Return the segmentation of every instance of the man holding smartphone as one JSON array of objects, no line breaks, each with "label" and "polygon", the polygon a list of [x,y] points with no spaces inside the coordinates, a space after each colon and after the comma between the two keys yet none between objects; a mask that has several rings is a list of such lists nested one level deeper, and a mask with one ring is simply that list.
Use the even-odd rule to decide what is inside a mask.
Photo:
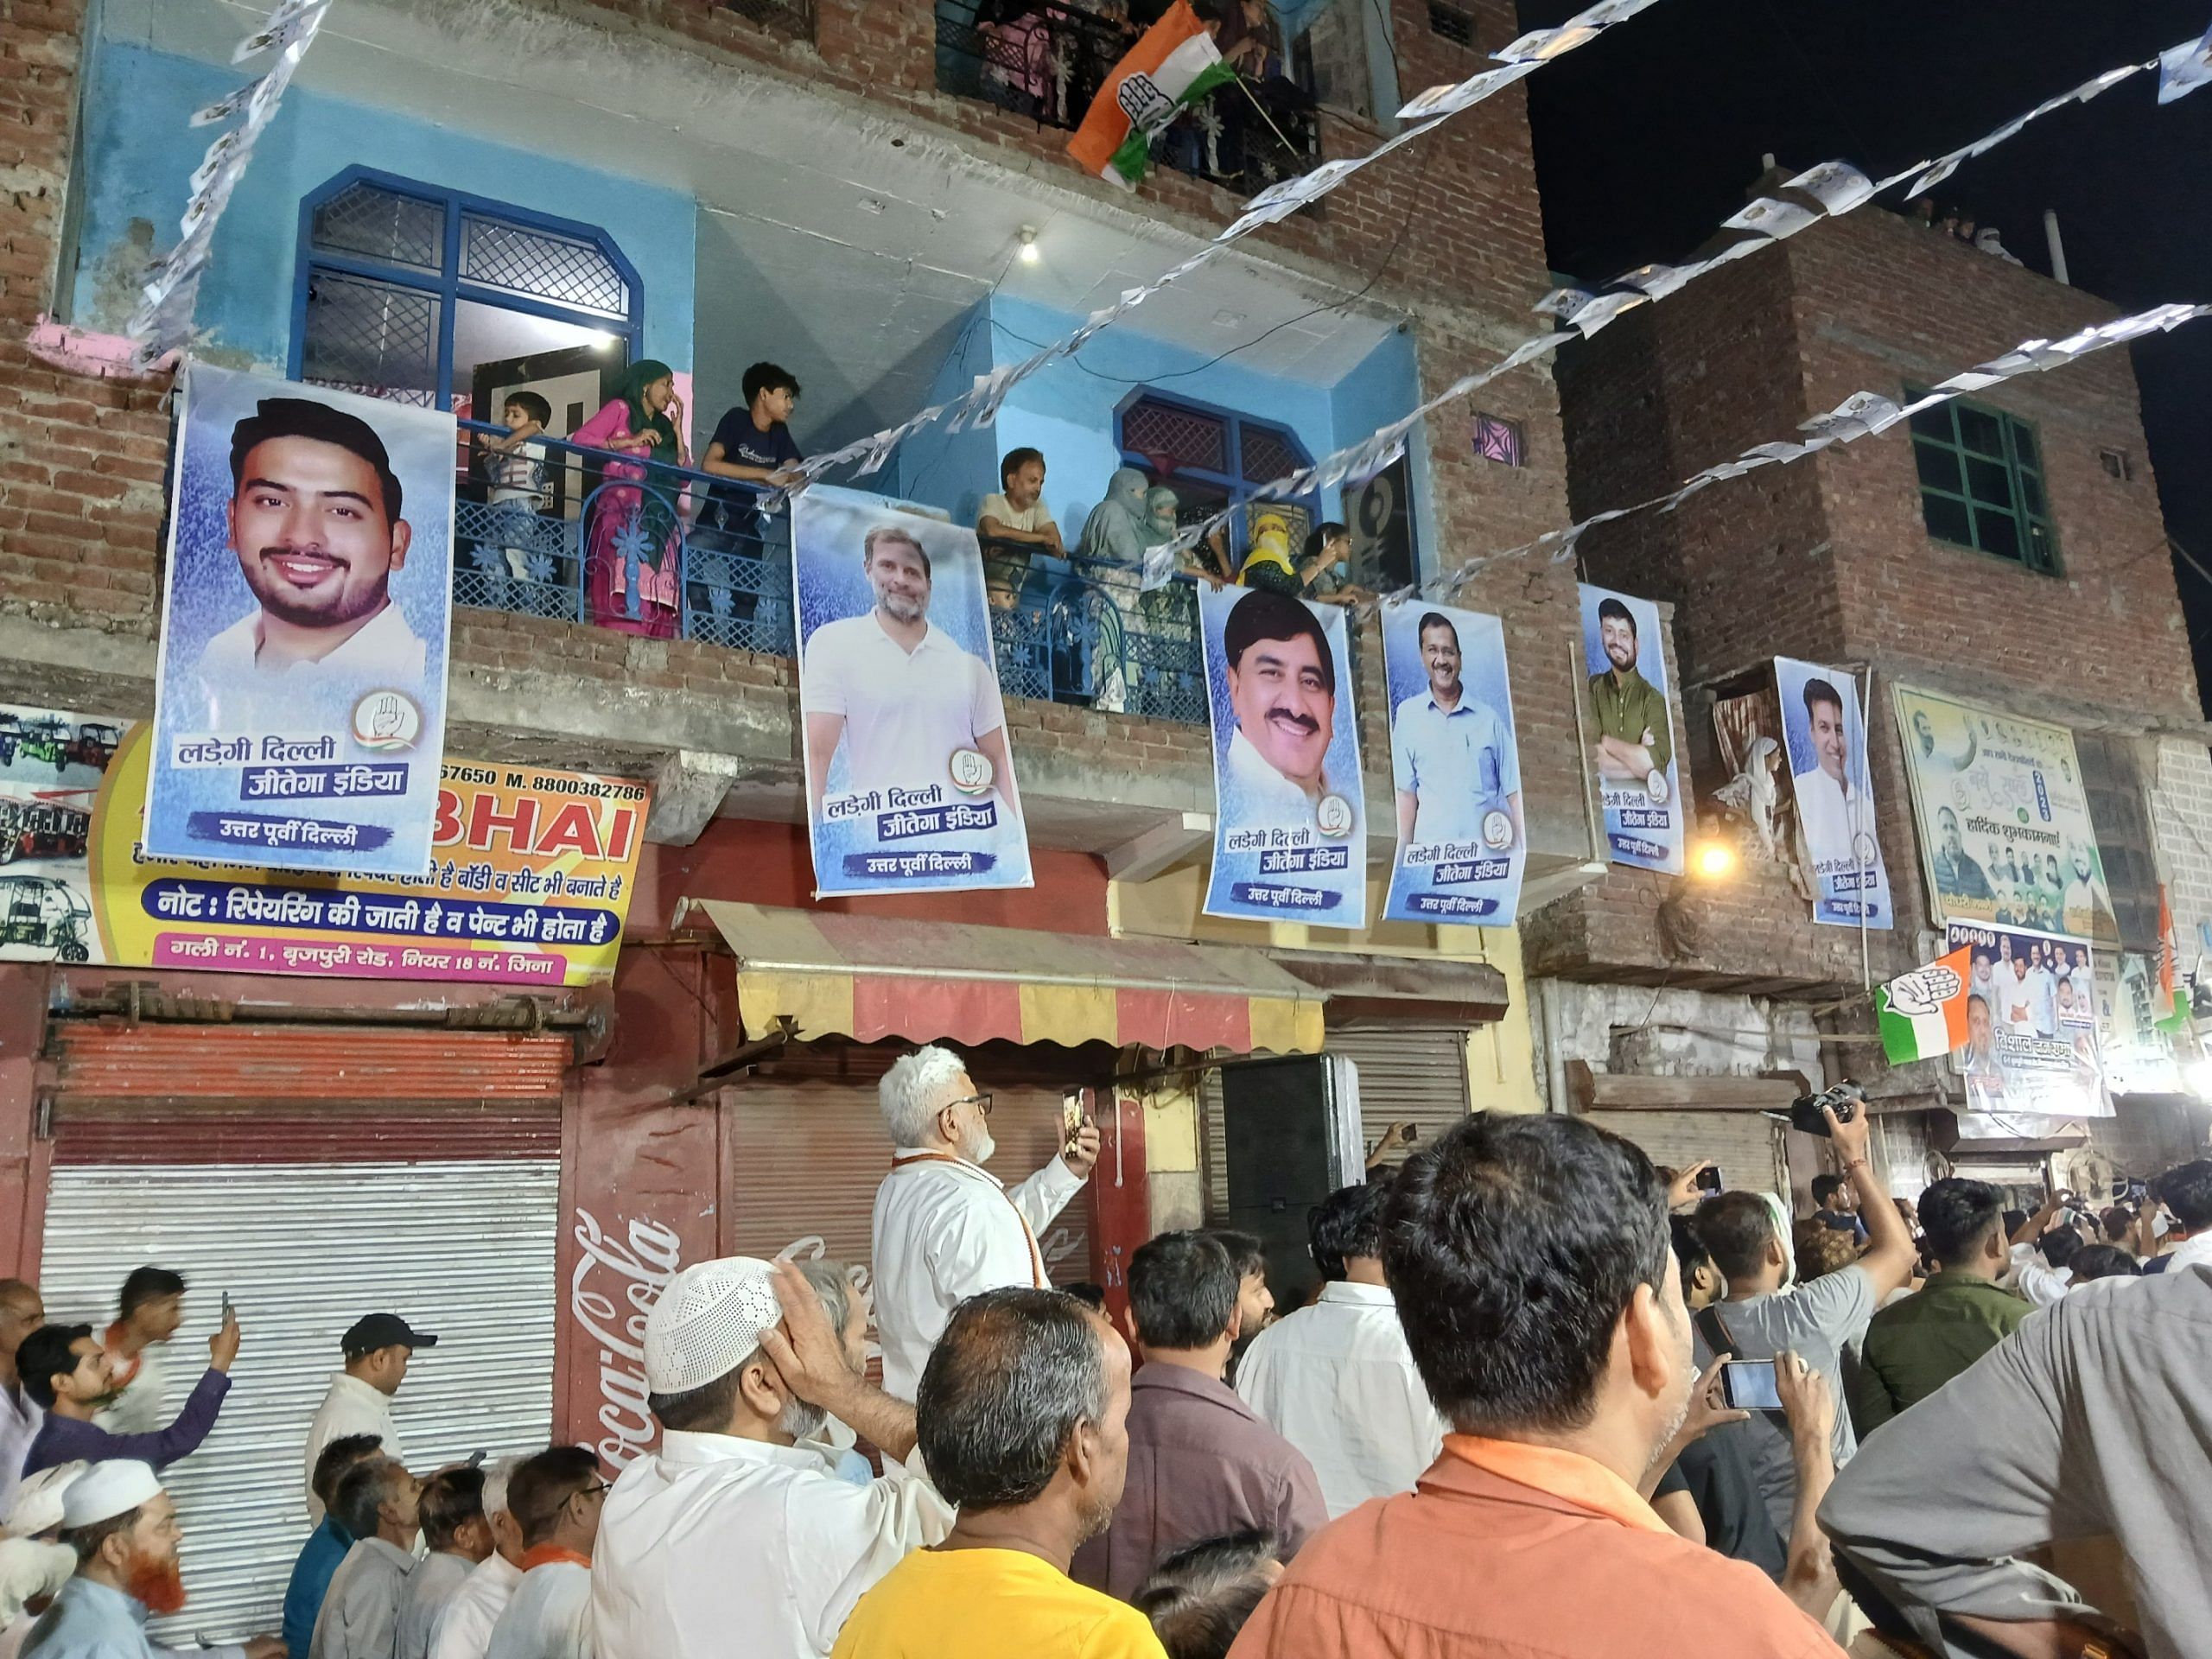
[{"label": "man holding smartphone", "polygon": [[[1886,1296],[1909,1281],[1917,1257],[1910,1233],[1873,1173],[1869,1154],[1872,1125],[1862,1103],[1846,1122],[1824,1100],[1819,1108],[1870,1238],[1866,1250],[1854,1264],[1792,1289],[1786,1216],[1763,1194],[1734,1191],[1706,1200],[1696,1211],[1695,1230],[1728,1285],[1724,1300],[1707,1313],[1738,1359],[1770,1360],[1784,1351],[1794,1351],[1823,1376],[1834,1399],[1846,1398],[1840,1357],[1844,1348],[1859,1338]],[[1747,1426],[1761,1491],[1775,1527],[1787,1536],[1796,1505],[1797,1474],[1787,1431],[1770,1417],[1756,1415]],[[1838,1411],[1832,1443],[1836,1464],[1843,1466],[1858,1448],[1848,1412]]]}]

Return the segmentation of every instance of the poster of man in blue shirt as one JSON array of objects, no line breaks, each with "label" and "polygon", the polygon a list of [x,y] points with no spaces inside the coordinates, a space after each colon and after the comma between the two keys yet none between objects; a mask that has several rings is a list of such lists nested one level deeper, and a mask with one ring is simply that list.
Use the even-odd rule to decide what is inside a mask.
[{"label": "poster of man in blue shirt", "polygon": [[1416,602],[1401,602],[1382,607],[1385,662],[1392,705],[1391,741],[1398,846],[1385,915],[1392,920],[1509,924],[1516,908],[1526,848],[1520,777],[1501,622],[1493,616]]}]

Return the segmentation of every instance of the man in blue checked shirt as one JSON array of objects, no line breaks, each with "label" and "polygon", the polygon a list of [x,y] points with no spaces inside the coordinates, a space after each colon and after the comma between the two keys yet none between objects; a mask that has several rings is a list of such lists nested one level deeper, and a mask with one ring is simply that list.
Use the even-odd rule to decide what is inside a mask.
[{"label": "man in blue checked shirt", "polygon": [[1443,614],[1430,611],[1421,619],[1417,638],[1429,685],[1398,705],[1393,718],[1393,749],[1399,838],[1404,845],[1478,841],[1487,853],[1503,853],[1522,842],[1523,823],[1517,756],[1511,734],[1495,711],[1468,695],[1461,681],[1462,652],[1455,626]]}]

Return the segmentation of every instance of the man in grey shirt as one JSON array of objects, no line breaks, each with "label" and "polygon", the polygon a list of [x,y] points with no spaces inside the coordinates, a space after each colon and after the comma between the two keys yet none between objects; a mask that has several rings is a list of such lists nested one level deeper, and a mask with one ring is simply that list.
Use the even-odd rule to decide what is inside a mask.
[{"label": "man in grey shirt", "polygon": [[419,1529],[419,1482],[397,1460],[380,1457],[357,1463],[339,1479],[330,1510],[355,1541],[332,1579],[315,1624],[307,1659],[396,1659],[397,1618],[405,1581],[416,1565],[412,1551]]},{"label": "man in grey shirt", "polygon": [[2116,1278],[2086,1286],[2034,1315],[1965,1373],[1880,1430],[1832,1488],[1818,1515],[1837,1552],[1889,1599],[1917,1640],[1954,1657],[1991,1649],[1955,1644],[1963,1634],[2021,1656],[2110,1651],[2110,1620],[2063,1581],[2018,1558],[2045,1545],[2112,1536],[2128,1562],[2145,1648],[2151,1659],[2202,1659],[2212,1627],[2212,1581],[2202,1569],[2203,1539],[2212,1533],[2212,1265],[2141,1280]]},{"label": "man in grey shirt", "polygon": [[493,1536],[483,1503],[486,1478],[480,1467],[454,1466],[438,1471],[422,1484],[417,1511],[426,1552],[408,1574],[399,1599],[396,1638],[396,1659],[428,1659],[438,1618],[474,1567],[493,1552]]},{"label": "man in grey shirt", "polygon": [[[1701,1325],[1719,1327],[1713,1345],[1744,1360],[1764,1361],[1789,1350],[1824,1376],[1836,1401],[1848,1398],[1840,1365],[1843,1351],[1860,1341],[1869,1319],[1890,1294],[1909,1281],[1916,1257],[1910,1234],[1893,1204],[1874,1177],[1868,1155],[1871,1122],[1863,1102],[1847,1122],[1824,1107],[1834,1147],[1867,1230],[1868,1247],[1856,1263],[1806,1285],[1790,1287],[1791,1259],[1784,1215],[1762,1194],[1731,1191],[1701,1204],[1693,1225],[1728,1285],[1726,1299],[1699,1316]],[[1777,1413],[1758,1413],[1745,1427],[1763,1500],[1778,1532],[1788,1537],[1796,1499],[1796,1475],[1789,1434]],[[1832,1450],[1839,1469],[1853,1457],[1858,1446],[1847,1410],[1837,1410]]]}]

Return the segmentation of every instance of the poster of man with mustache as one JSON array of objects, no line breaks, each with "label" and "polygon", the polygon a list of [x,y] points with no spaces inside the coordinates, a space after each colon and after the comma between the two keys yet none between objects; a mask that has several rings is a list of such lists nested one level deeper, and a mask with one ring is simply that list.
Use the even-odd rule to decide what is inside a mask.
[{"label": "poster of man with mustache", "polygon": [[866,492],[816,486],[792,505],[792,535],[807,809],[818,895],[1028,887],[1033,871],[997,675],[978,539],[974,531]]},{"label": "poster of man with mustache", "polygon": [[1224,588],[1199,593],[1217,789],[1215,855],[1205,907],[1206,914],[1262,920],[1313,920],[1334,928],[1365,926],[1365,817],[1344,612],[1260,588]]},{"label": "poster of man with mustache", "polygon": [[150,855],[393,876],[427,872],[441,777],[450,612],[455,422],[452,414],[193,363],[183,377],[156,696],[156,737],[143,844]]}]

